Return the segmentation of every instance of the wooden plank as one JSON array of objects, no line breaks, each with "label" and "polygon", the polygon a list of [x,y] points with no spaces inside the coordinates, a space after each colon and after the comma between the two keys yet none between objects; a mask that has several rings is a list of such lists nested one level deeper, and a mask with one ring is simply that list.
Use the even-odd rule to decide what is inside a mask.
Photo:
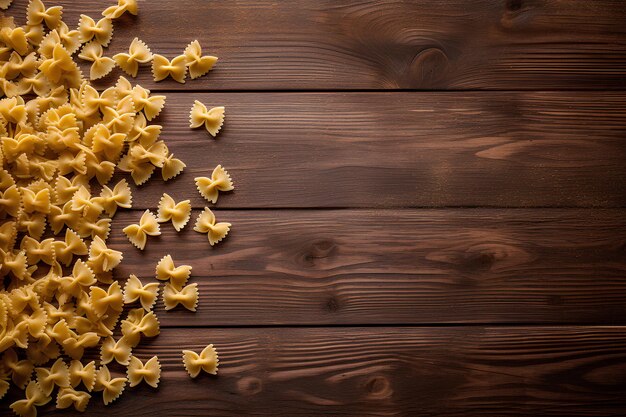
[{"label": "wooden plank", "polygon": [[205,236],[191,230],[198,212],[194,212],[189,225],[179,234],[168,224],[163,224],[161,237],[149,239],[145,252],[134,249],[121,231],[122,227],[139,220],[140,212],[121,212],[115,219],[110,245],[124,252],[124,260],[116,272],[121,280],[131,273],[153,282],[155,264],[169,252],[178,263],[186,263],[193,266],[192,282],[199,283],[200,303],[196,314],[183,310],[163,311],[161,299],[157,306],[157,313],[164,326],[294,325],[430,323],[551,323],[626,324],[626,255],[623,238],[626,234],[625,210],[567,210],[559,209],[479,210],[459,209],[455,210],[311,210],[215,211],[219,221],[229,221],[234,225],[228,238],[211,249]]},{"label": "wooden plank", "polygon": [[[256,208],[279,207],[400,207],[487,206],[513,207],[542,206],[626,206],[626,145],[626,93],[490,92],[483,93],[286,93],[168,94],[166,108],[160,120],[164,127],[162,136],[175,154],[187,163],[188,168],[179,178],[164,184],[158,175],[134,195],[136,208],[153,207],[163,191],[193,200],[194,207],[207,205],[195,188],[193,177],[208,175],[217,164],[225,166],[233,176],[237,190],[219,198],[219,207]],[[195,99],[211,105],[224,105],[228,108],[225,126],[216,140],[210,139],[206,131],[188,129],[188,113]]]},{"label": "wooden plank", "polygon": [[[159,88],[178,89],[382,89],[577,89],[624,88],[626,84],[626,6],[622,0],[587,1],[469,0],[372,1],[296,0],[278,3],[272,0],[248,0],[236,2],[184,0],[152,0],[140,3],[140,17],[126,16],[115,22],[115,37],[108,51],[111,55],[126,49],[133,38],[138,35],[156,52],[171,58],[179,54],[191,40],[198,38],[207,51],[220,57],[220,62],[211,75],[182,86],[171,80],[158,84]],[[65,18],[73,26],[81,12],[96,17],[110,2],[95,0],[50,0],[46,3],[65,5]],[[138,79],[154,88],[149,68],[143,68]],[[28,0],[17,0],[9,13],[21,15]]]},{"label": "wooden plank", "polygon": [[[194,416],[240,416],[244,415],[285,416],[339,415],[346,416],[531,416],[622,416],[626,405],[626,327],[455,327],[451,328],[350,328],[166,329],[153,341],[134,350],[141,359],[157,354],[162,364],[162,381],[157,391],[146,387],[128,388],[117,402],[105,409],[99,394],[95,394],[88,410],[89,416],[122,415],[152,415],[157,409],[159,415]],[[217,377],[202,376],[194,381],[187,376],[181,362],[181,349],[199,350],[209,343],[215,343],[220,353],[220,371]],[[79,416],[76,412],[58,411],[44,415]],[[4,412],[10,400],[5,399],[2,403]]]}]

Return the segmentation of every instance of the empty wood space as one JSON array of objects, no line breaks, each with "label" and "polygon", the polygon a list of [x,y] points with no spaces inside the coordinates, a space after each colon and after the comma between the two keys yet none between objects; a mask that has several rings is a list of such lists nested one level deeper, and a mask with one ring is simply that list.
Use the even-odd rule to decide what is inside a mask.
[{"label": "empty wood space", "polygon": [[[626,2],[619,0],[237,0],[139,0],[139,16],[126,15],[114,22],[115,32],[107,56],[126,50],[134,36],[144,40],[154,52],[172,59],[196,38],[205,52],[221,58],[211,74],[198,80],[153,82],[150,66],[142,66],[134,82],[167,96],[166,108],[155,122],[163,125],[162,139],[188,166],[182,175],[164,184],[158,171],[148,185],[133,188],[133,209],[120,211],[115,217],[109,244],[125,254],[115,276],[123,281],[131,272],[151,282],[157,261],[169,252],[176,262],[193,265],[191,282],[199,283],[200,303],[196,314],[178,309],[165,312],[160,297],[155,309],[163,331],[156,339],[143,341],[134,351],[142,360],[157,354],[164,369],[159,389],[127,387],[120,399],[105,409],[100,394],[94,394],[85,415],[166,416],[497,416],[626,416]],[[161,237],[149,239],[144,252],[133,247],[120,230],[157,205],[164,191],[178,200],[190,199],[194,208],[190,222],[180,234],[164,223]],[[181,349],[198,349],[215,343],[220,355],[219,376],[190,379],[182,366]],[[216,139],[187,126],[192,101],[227,107],[224,128]],[[218,163],[231,172],[237,190],[221,194],[215,206],[204,201],[195,189],[194,177],[208,176]],[[233,227],[228,237],[212,249],[205,236],[191,230],[198,214],[205,205]],[[116,0],[45,0],[46,5],[64,5],[64,21],[74,28],[82,12],[98,19],[102,10]],[[16,0],[7,13],[24,24],[27,0]],[[79,416],[50,404],[40,410],[40,415]],[[9,414],[8,405],[24,393],[13,391],[0,404],[0,415]],[[94,85],[101,90],[111,85],[123,72],[119,69]]]}]

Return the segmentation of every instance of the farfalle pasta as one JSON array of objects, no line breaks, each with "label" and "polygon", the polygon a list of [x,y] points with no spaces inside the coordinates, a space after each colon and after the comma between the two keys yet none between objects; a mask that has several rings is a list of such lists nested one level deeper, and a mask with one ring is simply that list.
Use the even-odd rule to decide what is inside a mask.
[{"label": "farfalle pasta", "polygon": [[147,241],[147,236],[159,236],[161,233],[159,224],[155,215],[147,209],[141,217],[139,223],[126,226],[123,230],[130,242],[138,248],[142,250],[144,249]]},{"label": "farfalle pasta", "polygon": [[195,179],[196,186],[201,195],[208,201],[212,203],[216,203],[218,199],[220,191],[225,192],[234,190],[234,186],[231,178],[227,171],[219,164],[213,171],[210,178],[204,177],[196,177]]},{"label": "farfalle pasta", "polygon": [[156,264],[156,279],[163,281],[169,281],[175,288],[180,289],[187,283],[191,273],[192,267],[188,265],[181,265],[176,267],[172,258],[171,255],[166,255]]},{"label": "farfalle pasta", "polygon": [[186,226],[191,214],[191,205],[190,200],[184,200],[176,203],[174,199],[165,192],[158,203],[157,221],[161,223],[170,221],[177,232]]},{"label": "farfalle pasta", "polygon": [[139,301],[141,305],[146,311],[150,311],[155,303],[157,298],[159,288],[159,284],[153,282],[144,285],[137,276],[131,274],[125,285],[123,294],[124,296],[124,304],[130,304],[134,302]]},{"label": "farfalle pasta", "polygon": [[[206,74],[216,62],[216,57],[204,56],[198,41],[191,42],[182,54],[170,61],[159,55],[154,56],[146,44],[135,38],[126,53],[116,54],[112,60],[104,55],[113,33],[113,20],[125,13],[137,14],[136,0],[121,0],[105,10],[100,20],[81,14],[77,29],[63,21],[62,8],[39,0],[31,0],[27,7],[27,25],[20,26],[10,17],[0,16],[0,279],[0,399],[14,386],[25,391],[24,397],[10,405],[19,416],[36,415],[37,408],[55,399],[56,408],[85,411],[93,392],[100,392],[106,405],[120,396],[127,382],[132,386],[144,382],[156,387],[161,373],[157,357],[144,362],[132,354],[143,338],[158,336],[161,327],[153,309],[158,295],[159,282],[143,282],[132,274],[122,287],[114,270],[121,263],[124,254],[108,245],[112,217],[121,209],[131,209],[132,197],[128,177],[140,186],[159,170],[164,181],[174,178],[184,170],[185,163],[174,156],[161,136],[162,126],[152,123],[162,113],[166,98],[121,77],[112,85],[99,91],[86,80],[75,59],[91,61],[89,79],[103,78],[116,64],[132,76],[151,61],[155,78],[171,77],[180,82]],[[155,270],[158,278],[167,282],[162,293],[166,310],[180,306],[195,311],[198,300],[197,284],[188,284],[191,266],[175,265],[170,256],[163,257]],[[180,231],[190,219],[190,201],[177,202],[165,194],[158,207],[158,217],[151,213],[126,231],[138,242],[159,230],[159,222],[170,222]],[[217,243],[222,224],[203,217],[196,225]],[[208,196],[228,188],[215,174],[205,186]],[[112,375],[108,367],[127,366],[127,378]],[[202,117],[202,125],[214,128],[213,109]],[[124,315],[124,305],[134,303],[138,307]],[[116,171],[130,174],[111,183]],[[92,351],[101,353],[98,361],[91,360]],[[0,0],[0,9],[11,3]]]},{"label": "farfalle pasta", "polygon": [[104,56],[104,52],[101,44],[95,41],[92,41],[84,45],[78,57],[92,63],[90,70],[90,79],[93,80],[99,79],[109,74],[113,69],[115,65],[115,61],[111,58]]},{"label": "farfalle pasta", "polygon": [[134,15],[138,15],[138,9],[137,0],[118,0],[117,5],[114,5],[107,8],[102,12],[102,15],[110,19],[117,19],[126,12]]},{"label": "farfalle pasta", "polygon": [[195,100],[190,112],[190,128],[198,128],[204,126],[207,131],[211,136],[215,137],[221,129],[225,118],[225,108],[221,106],[219,107],[214,107],[209,110],[207,108],[204,104],[197,100]]},{"label": "farfalle pasta", "polygon": [[214,375],[217,374],[219,362],[218,353],[211,343],[202,350],[200,354],[190,350],[183,350],[183,364],[189,375],[193,378],[197,377],[201,371]]},{"label": "farfalle pasta", "polygon": [[177,56],[170,61],[166,57],[154,53],[152,61],[152,70],[154,81],[161,81],[168,77],[172,78],[179,83],[185,83],[185,80],[187,72],[187,58],[183,55]]},{"label": "farfalle pasta", "polygon": [[85,43],[93,39],[99,44],[103,46],[107,46],[112,38],[113,32],[113,25],[111,19],[106,17],[101,19],[97,22],[92,18],[86,15],[80,15],[79,26],[78,30],[80,35],[81,42]]},{"label": "farfalle pasta", "polygon": [[149,63],[153,57],[149,47],[142,41],[135,37],[131,42],[129,48],[128,53],[119,53],[113,56],[113,59],[122,70],[132,77],[136,77],[139,69],[139,65]]},{"label": "farfalle pasta", "polygon": [[144,363],[140,359],[135,356],[131,356],[127,371],[127,377],[130,387],[138,386],[143,381],[144,381],[153,388],[157,388],[160,379],[161,371],[161,367],[157,356],[153,356]]},{"label": "farfalle pasta", "polygon": [[198,217],[195,224],[194,231],[201,233],[206,233],[211,246],[213,246],[226,237],[229,232],[232,225],[226,222],[217,222],[214,214],[209,208],[205,207]]},{"label": "farfalle pasta", "polygon": [[127,381],[126,377],[112,377],[107,365],[103,365],[97,370],[94,388],[96,392],[102,391],[104,405],[107,405],[117,399],[122,393],[125,387]]},{"label": "farfalle pasta", "polygon": [[198,302],[198,291],[197,284],[195,283],[187,285],[179,289],[174,285],[170,283],[165,285],[163,292],[163,299],[165,310],[170,310],[179,305],[181,305],[188,310],[195,312]]},{"label": "farfalle pasta", "polygon": [[202,54],[202,49],[200,44],[197,40],[193,40],[184,50],[184,56],[186,57],[189,73],[192,79],[194,79],[202,76],[209,72],[217,62],[218,58],[210,55],[204,56]]}]

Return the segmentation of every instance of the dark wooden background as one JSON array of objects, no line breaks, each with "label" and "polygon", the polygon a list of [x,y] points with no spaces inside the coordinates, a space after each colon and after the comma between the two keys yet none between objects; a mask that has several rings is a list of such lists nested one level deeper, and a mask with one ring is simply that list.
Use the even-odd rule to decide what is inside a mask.
[{"label": "dark wooden background", "polygon": [[[141,215],[135,210],[117,215],[111,243],[125,254],[117,275],[152,276],[155,262],[166,253],[193,266],[193,280],[200,285],[201,301],[197,314],[157,309],[163,334],[135,350],[142,357],[158,353],[164,370],[160,389],[132,388],[107,409],[97,395],[88,409],[88,415],[241,416],[375,415],[425,416],[625,416],[626,407],[626,3],[621,0],[416,0],[412,1],[258,0],[218,1],[184,0],[140,0],[140,16],[118,19],[108,55],[123,51],[137,35],[155,51],[171,58],[195,38],[221,61],[210,75],[183,85],[170,81],[154,84],[146,67],[135,81],[167,95],[163,137],[188,167],[182,176],[166,184],[157,179],[134,193],[136,210],[155,207],[162,192],[192,200],[195,209],[206,205],[194,189],[193,178],[221,163],[232,173],[238,190],[219,199],[217,218],[234,223],[230,237],[214,248],[189,227],[177,235],[170,226],[141,253],[128,244],[120,229]],[[188,111],[194,99],[227,108],[227,122],[217,141],[188,128]],[[210,342],[219,347],[220,376],[189,379],[181,365],[181,348],[200,349]],[[65,6],[64,19],[74,26],[81,12],[95,17],[110,1],[47,1]],[[21,15],[27,0],[17,0],[9,13]],[[120,73],[118,69],[99,86],[112,82]],[[49,415],[73,415],[51,410]]]}]

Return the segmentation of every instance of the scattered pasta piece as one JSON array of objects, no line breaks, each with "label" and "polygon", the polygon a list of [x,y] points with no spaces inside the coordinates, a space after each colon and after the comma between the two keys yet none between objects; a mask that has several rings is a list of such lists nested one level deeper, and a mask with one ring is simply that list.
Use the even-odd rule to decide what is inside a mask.
[{"label": "scattered pasta piece", "polygon": [[142,250],[146,247],[147,236],[157,236],[161,234],[159,225],[156,216],[147,209],[140,218],[139,224],[133,224],[126,226],[123,230],[130,242],[138,248]]},{"label": "scattered pasta piece", "polygon": [[90,79],[95,80],[103,77],[109,74],[113,69],[115,65],[115,61],[108,57],[103,56],[103,49],[101,44],[92,41],[84,45],[78,57],[84,60],[92,62],[90,70]]},{"label": "scattered pasta piece", "polygon": [[113,19],[119,18],[123,13],[128,12],[134,15],[138,15],[138,9],[137,0],[118,0],[117,5],[111,6],[106,9],[102,12],[102,15],[108,18]]},{"label": "scattered pasta piece", "polygon": [[57,6],[46,8],[41,0],[30,0],[27,9],[27,25],[34,26],[44,23],[51,29],[56,29],[61,20],[62,14],[62,6]]},{"label": "scattered pasta piece", "polygon": [[70,363],[69,370],[70,386],[75,389],[81,382],[88,391],[92,391],[95,383],[96,371],[95,363],[96,362],[92,361],[84,365],[81,361],[77,360],[72,360]]},{"label": "scattered pasta piece", "polygon": [[195,100],[190,112],[190,128],[197,128],[204,125],[209,134],[214,137],[218,134],[223,124],[225,116],[225,107],[215,107],[208,110],[204,104],[197,100]]},{"label": "scattered pasta piece", "polygon": [[45,395],[34,381],[31,381],[25,389],[26,398],[15,402],[10,405],[11,408],[18,416],[25,417],[37,416],[36,406],[42,406],[48,403],[51,399],[50,397]]},{"label": "scattered pasta piece", "polygon": [[163,162],[162,173],[162,177],[165,182],[175,177],[181,173],[186,166],[186,164],[179,159],[175,158],[173,154],[171,154],[165,158]]},{"label": "scattered pasta piece", "polygon": [[156,301],[158,293],[159,285],[158,283],[149,283],[144,286],[136,275],[131,274],[124,287],[124,304],[130,304],[138,300],[142,306],[146,311],[150,311]]},{"label": "scattered pasta piece", "polygon": [[127,371],[127,376],[130,387],[133,387],[144,381],[153,388],[157,388],[160,379],[161,369],[157,356],[154,356],[144,363],[136,357],[132,355]]},{"label": "scattered pasta piece", "polygon": [[175,266],[171,255],[166,255],[157,263],[156,270],[156,279],[163,281],[169,280],[172,285],[178,289],[182,288],[186,283],[191,273],[192,267],[188,265],[181,265],[177,267]]},{"label": "scattered pasta piece", "polygon": [[216,219],[214,214],[209,208],[205,207],[203,211],[199,215],[195,224],[194,231],[201,233],[207,233],[208,239],[211,246],[213,246],[227,236],[230,230],[231,224],[226,222],[216,223]]},{"label": "scattered pasta piece", "polygon": [[108,364],[114,360],[121,365],[128,365],[131,354],[132,347],[128,344],[128,340],[123,337],[116,341],[110,336],[105,339],[105,340],[101,346],[100,358],[102,364]]},{"label": "scattered pasta piece", "polygon": [[131,41],[128,53],[119,53],[113,56],[113,59],[121,69],[132,77],[136,77],[139,69],[139,64],[145,64],[150,62],[153,56],[148,46],[136,37]]},{"label": "scattered pasta piece", "polygon": [[163,293],[163,299],[165,307],[165,310],[171,310],[180,304],[188,310],[195,312],[198,302],[198,289],[196,283],[190,284],[179,290],[173,285],[169,283],[165,285]]},{"label": "scattered pasta piece", "polygon": [[109,43],[113,34],[113,27],[111,19],[107,18],[100,19],[97,23],[90,17],[86,15],[80,15],[79,26],[78,30],[80,35],[80,39],[83,44],[93,39],[102,46],[106,47]]},{"label": "scattered pasta piece", "polygon": [[177,56],[170,61],[162,55],[154,54],[152,61],[152,70],[154,81],[158,82],[170,76],[176,81],[180,83],[185,83],[187,68],[186,64],[187,60],[184,55]]},{"label": "scattered pasta piece", "polygon": [[185,48],[184,53],[191,78],[195,79],[204,75],[210,71],[218,60],[218,58],[214,56],[202,56],[202,51],[200,43],[196,40],[194,40]]},{"label": "scattered pasta piece", "polygon": [[189,220],[191,213],[191,205],[190,200],[186,200],[176,203],[173,198],[166,193],[164,193],[159,202],[158,208],[157,221],[161,223],[166,222],[171,220],[176,231],[179,231],[183,229]]},{"label": "scattered pasta piece", "polygon": [[0,9],[6,10],[9,7],[13,1],[14,0],[0,0]]},{"label": "scattered pasta piece", "polygon": [[69,376],[69,370],[62,358],[58,358],[50,368],[35,368],[35,372],[37,376],[37,384],[45,396],[50,396],[55,386],[62,387],[68,387],[70,383]]},{"label": "scattered pasta piece", "polygon": [[115,400],[120,396],[124,389],[127,381],[126,377],[121,377],[113,378],[107,366],[108,365],[102,365],[98,370],[96,374],[96,379],[94,391],[102,391],[104,404],[107,405]]},{"label": "scattered pasta piece", "polygon": [[81,412],[85,411],[91,396],[89,393],[82,391],[77,391],[70,387],[63,387],[58,391],[56,403],[56,409],[65,409],[73,406],[75,410]]},{"label": "scattered pasta piece", "polygon": [[160,332],[160,327],[159,322],[156,316],[152,311],[148,312],[141,308],[130,310],[126,319],[122,321],[121,326],[122,333],[131,347],[136,346],[139,342],[142,334],[147,337],[156,337]]},{"label": "scattered pasta piece", "polygon": [[226,170],[219,164],[212,172],[211,178],[203,177],[196,177],[195,182],[198,190],[203,197],[208,201],[212,203],[216,203],[219,195],[219,191],[225,192],[234,190],[234,186],[230,176]]},{"label": "scattered pasta piece", "polygon": [[217,374],[219,362],[218,354],[212,344],[210,344],[204,348],[200,354],[189,350],[183,350],[183,363],[185,368],[191,377],[194,378],[198,376],[201,371],[214,375]]}]

